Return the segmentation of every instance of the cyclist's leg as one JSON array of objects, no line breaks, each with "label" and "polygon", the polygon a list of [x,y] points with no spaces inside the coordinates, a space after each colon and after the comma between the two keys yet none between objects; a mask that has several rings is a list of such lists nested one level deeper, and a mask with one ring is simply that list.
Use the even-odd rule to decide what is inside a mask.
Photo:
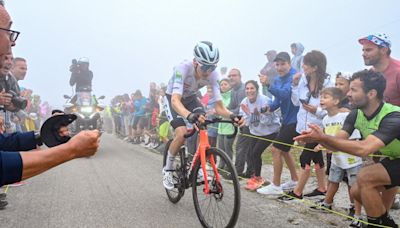
[{"label": "cyclist's leg", "polygon": [[[171,96],[166,95],[166,106],[165,108],[167,116],[172,126],[175,130],[175,137],[171,143],[169,148],[167,161],[166,170],[172,169],[171,166],[173,167],[173,162],[177,153],[185,141],[184,136],[187,132],[186,123],[182,117],[172,108],[171,101]],[[195,95],[184,100],[182,100],[182,103],[187,110],[198,113],[204,114],[204,108]]]}]

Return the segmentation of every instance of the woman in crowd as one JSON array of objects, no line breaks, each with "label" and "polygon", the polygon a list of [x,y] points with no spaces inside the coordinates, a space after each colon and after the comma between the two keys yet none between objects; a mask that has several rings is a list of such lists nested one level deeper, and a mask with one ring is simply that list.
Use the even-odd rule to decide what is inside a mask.
[{"label": "woman in crowd", "polygon": [[[334,86],[329,75],[326,72],[327,61],[325,55],[319,51],[313,50],[305,55],[303,61],[303,66],[304,75],[297,74],[293,77],[292,84],[292,101],[294,105],[299,105],[300,107],[297,117],[296,131],[300,134],[307,129],[309,124],[318,124],[322,129],[322,119],[328,113],[320,108],[320,92],[325,88]],[[300,177],[297,185],[294,190],[289,192],[287,197],[286,194],[279,199],[287,201],[292,200],[295,198],[301,199],[303,198],[303,191],[311,172],[311,163],[313,161],[318,183],[318,187],[304,197],[312,197],[321,195],[325,195],[326,191],[325,172],[325,166],[322,151],[315,152],[311,151],[318,145],[315,143],[307,143],[300,157],[301,168]]]},{"label": "woman in crowd", "polygon": [[262,109],[268,105],[270,98],[260,94],[259,91],[259,86],[256,81],[250,80],[245,83],[246,98],[241,102],[240,109],[240,114],[244,117],[252,135],[256,137],[251,138],[252,142],[251,143],[252,147],[248,156],[248,167],[247,169],[253,176],[248,180],[246,188],[247,190],[254,191],[259,188],[265,183],[265,179],[261,177],[262,160],[261,156],[265,149],[270,145],[271,141],[275,138],[280,127],[280,121],[278,116],[273,112],[263,112]]}]

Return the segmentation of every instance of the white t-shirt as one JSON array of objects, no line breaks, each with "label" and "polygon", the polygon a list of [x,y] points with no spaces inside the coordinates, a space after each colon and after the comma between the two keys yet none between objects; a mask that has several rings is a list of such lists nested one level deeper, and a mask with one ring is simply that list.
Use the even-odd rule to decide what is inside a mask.
[{"label": "white t-shirt", "polygon": [[[349,112],[339,112],[339,113],[333,116],[326,115],[323,119],[324,132],[328,135],[334,136],[341,130],[345,120]],[[362,159],[359,157],[345,153],[341,152],[335,152],[332,154],[332,158],[331,162],[337,166],[343,169],[348,169],[362,164]],[[359,131],[355,129],[349,139],[360,139],[361,137],[360,133]]]},{"label": "white t-shirt", "polygon": [[214,70],[207,78],[202,78],[196,81],[195,75],[195,71],[194,67],[193,62],[189,61],[185,61],[180,64],[174,67],[173,77],[169,80],[166,92],[168,95],[177,94],[181,95],[183,99],[197,94],[198,90],[207,85],[211,85],[213,93],[213,96],[216,101],[223,100],[220,93],[219,82],[219,75],[218,70]]}]

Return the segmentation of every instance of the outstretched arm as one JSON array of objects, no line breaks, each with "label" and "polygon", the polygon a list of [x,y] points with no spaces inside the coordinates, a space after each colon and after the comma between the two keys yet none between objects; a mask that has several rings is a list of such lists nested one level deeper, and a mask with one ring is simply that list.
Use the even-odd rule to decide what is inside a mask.
[{"label": "outstretched arm", "polygon": [[314,124],[309,125],[310,128],[302,133],[301,135],[294,138],[297,141],[313,142],[317,142],[321,144],[327,148],[333,151],[341,151],[353,155],[361,157],[365,157],[377,151],[385,146],[384,142],[377,137],[373,135],[369,135],[366,139],[358,141],[350,140],[324,134],[319,126]]}]

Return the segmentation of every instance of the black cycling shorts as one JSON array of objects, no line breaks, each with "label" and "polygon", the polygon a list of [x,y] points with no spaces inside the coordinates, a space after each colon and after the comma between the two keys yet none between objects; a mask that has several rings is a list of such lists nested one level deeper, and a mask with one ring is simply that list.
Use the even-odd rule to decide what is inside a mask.
[{"label": "black cycling shorts", "polygon": [[[171,101],[171,95],[167,94],[166,95],[166,104],[165,111],[169,121],[171,125],[174,129],[181,126],[186,126],[186,117],[181,116],[173,109]],[[200,102],[196,94],[192,96],[186,98],[182,98],[181,101],[184,107],[189,111],[195,113],[199,113],[205,115],[205,111],[203,106]]]},{"label": "black cycling shorts", "polygon": [[306,165],[311,166],[311,162],[312,160],[315,164],[319,164],[320,168],[322,168],[324,167],[324,163],[322,151],[315,152],[313,151],[307,150],[309,149],[313,150],[318,144],[319,143],[307,143],[304,147],[308,149],[303,150],[301,156],[300,154],[300,158],[301,168],[305,169]]}]

